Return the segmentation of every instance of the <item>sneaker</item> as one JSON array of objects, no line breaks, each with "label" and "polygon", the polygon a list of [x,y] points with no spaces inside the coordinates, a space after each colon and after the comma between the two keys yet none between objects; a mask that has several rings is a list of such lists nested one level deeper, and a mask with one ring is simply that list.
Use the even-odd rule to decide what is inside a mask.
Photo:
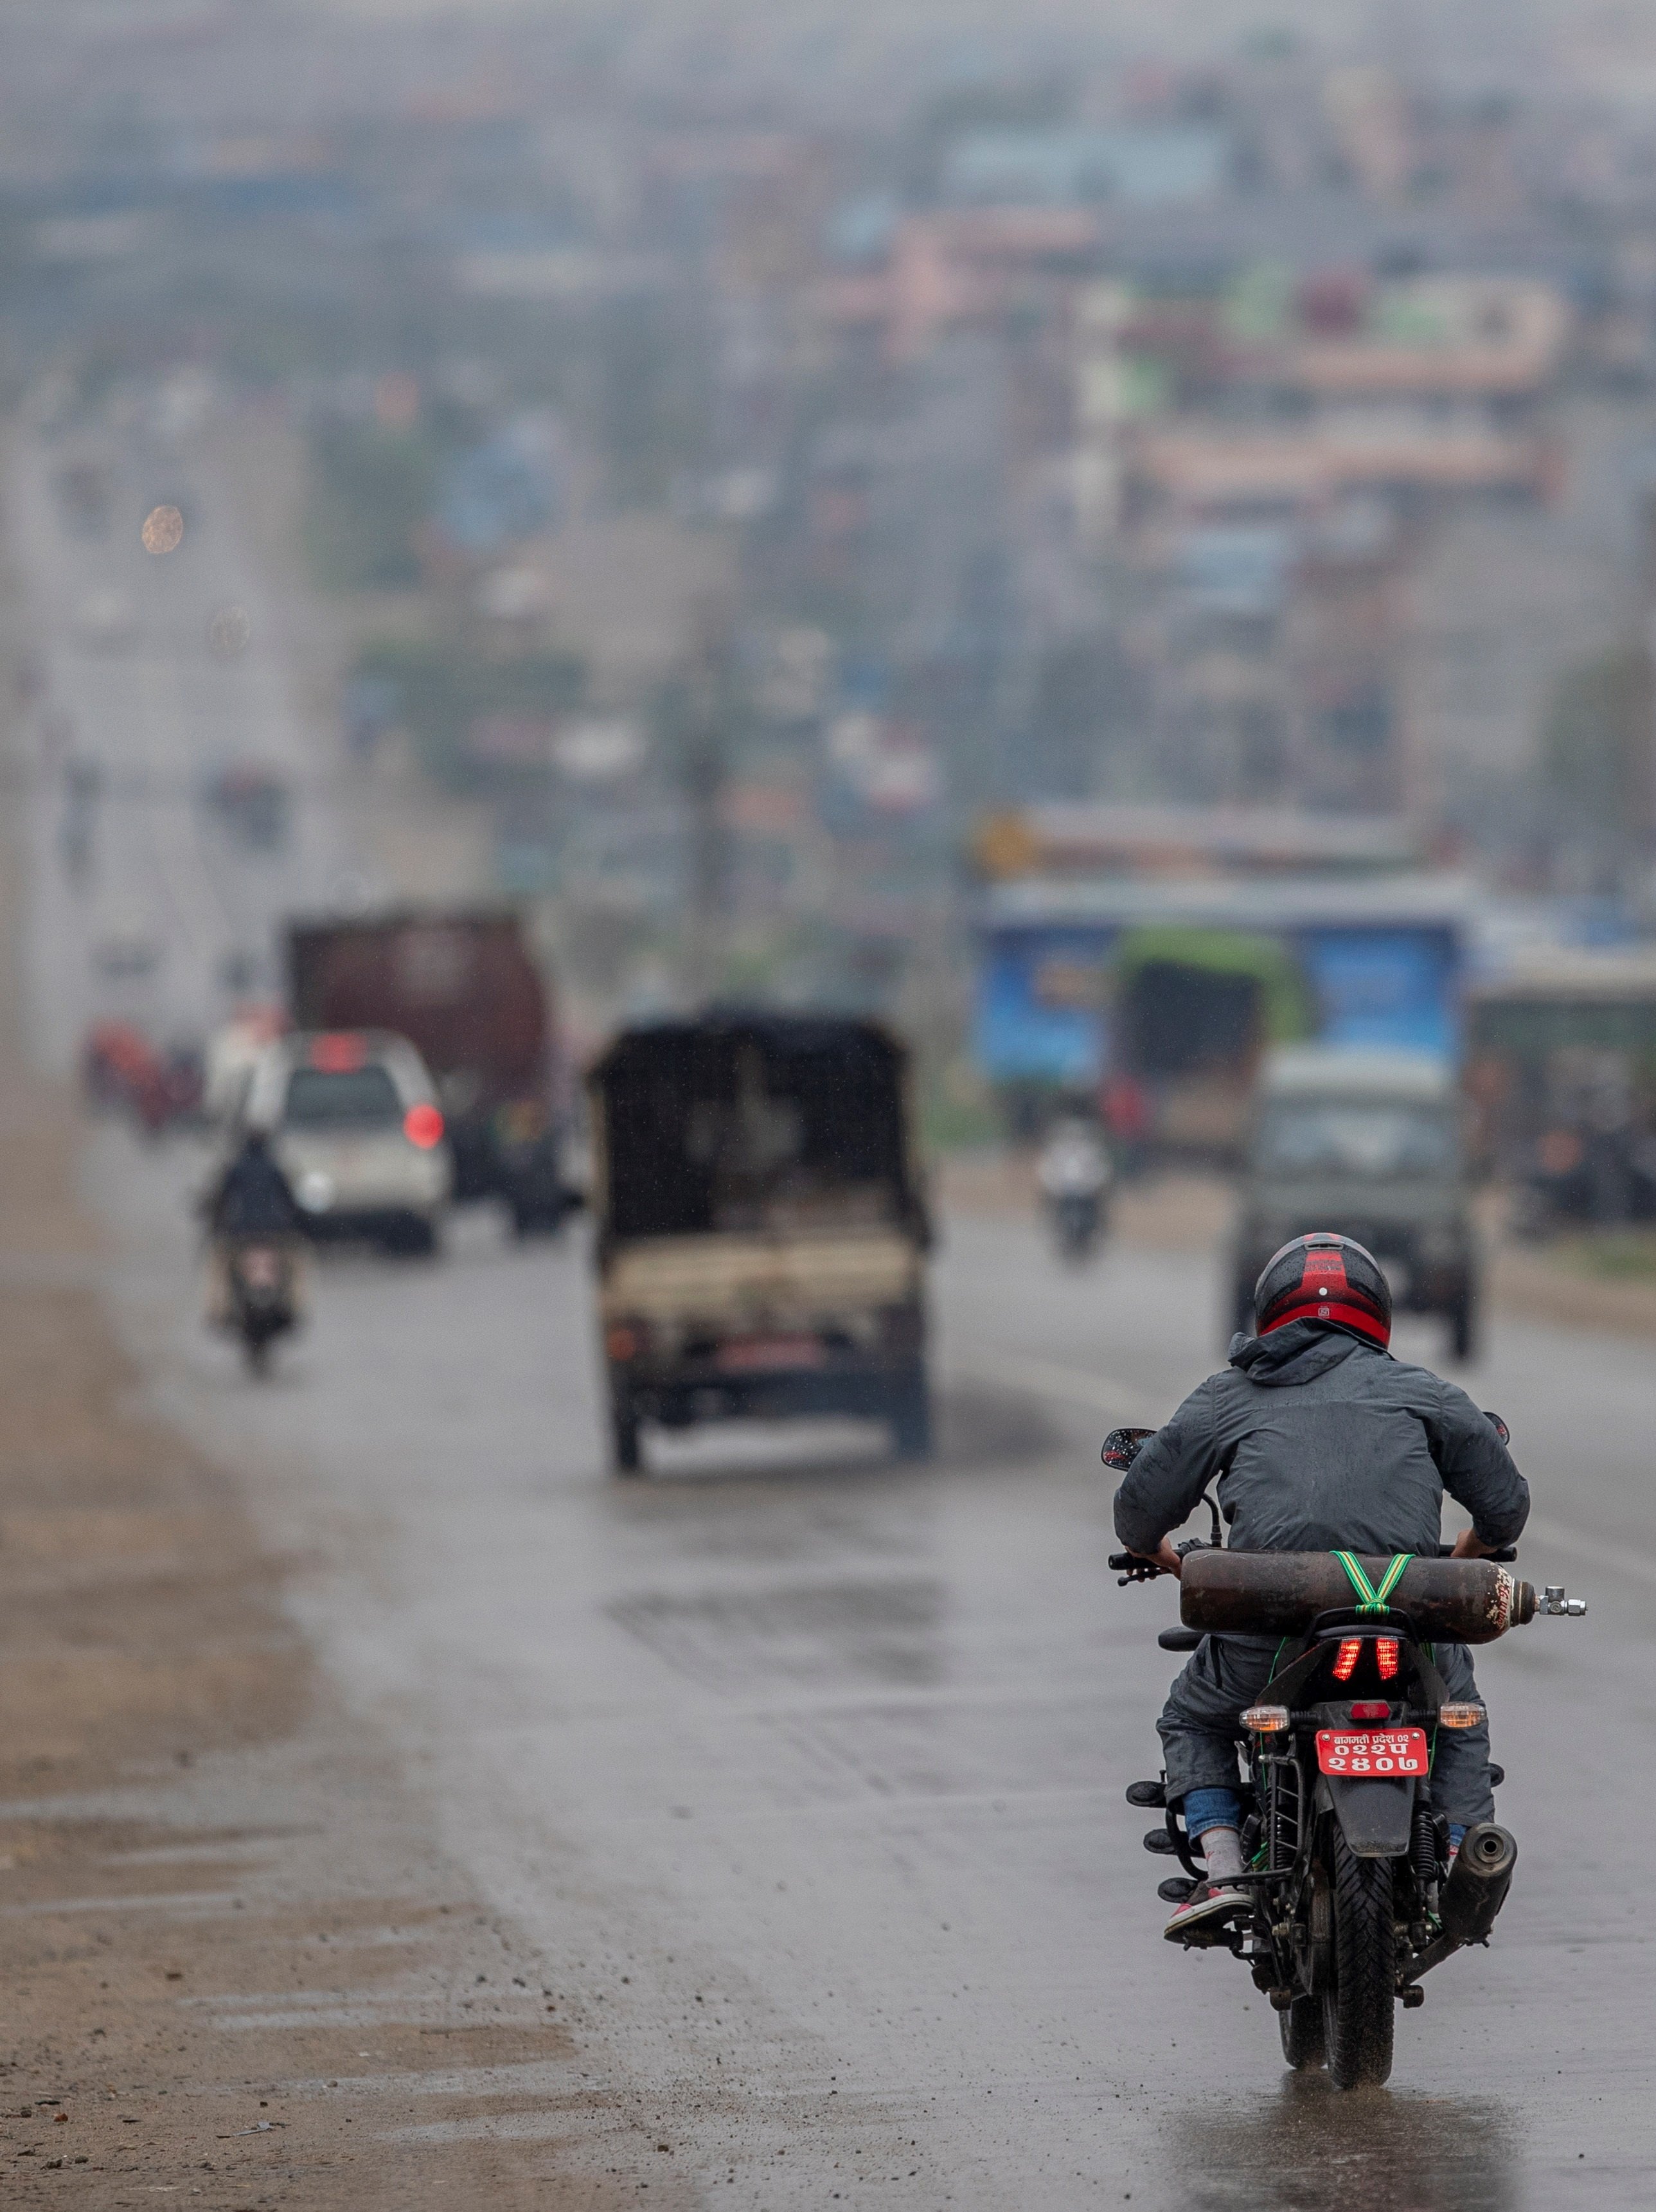
[{"label": "sneaker", "polygon": [[1210,1881],[1199,1881],[1187,1899],[1175,1909],[1164,1928],[1164,1936],[1169,1941],[1182,1941],[1207,1929],[1216,1929],[1220,1923],[1236,1912],[1247,1910],[1251,1901],[1245,1892],[1225,1880]]}]

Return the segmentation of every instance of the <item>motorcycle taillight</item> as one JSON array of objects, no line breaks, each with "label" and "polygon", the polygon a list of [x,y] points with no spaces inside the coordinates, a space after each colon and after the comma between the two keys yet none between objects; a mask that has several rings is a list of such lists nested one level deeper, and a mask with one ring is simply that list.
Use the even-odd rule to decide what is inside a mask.
[{"label": "motorcycle taillight", "polygon": [[1375,1640],[1374,1651],[1380,1676],[1384,1680],[1390,1680],[1398,1674],[1399,1662],[1399,1639],[1382,1637]]},{"label": "motorcycle taillight", "polygon": [[1342,1682],[1349,1681],[1355,1672],[1362,1650],[1362,1639],[1357,1638],[1342,1638],[1333,1666],[1333,1673],[1336,1679]]}]

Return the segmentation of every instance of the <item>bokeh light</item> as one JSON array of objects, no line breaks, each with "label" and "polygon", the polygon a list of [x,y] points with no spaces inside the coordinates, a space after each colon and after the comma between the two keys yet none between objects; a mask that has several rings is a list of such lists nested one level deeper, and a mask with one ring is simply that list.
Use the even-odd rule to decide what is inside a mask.
[{"label": "bokeh light", "polygon": [[181,544],[184,534],[184,520],[181,512],[176,506],[163,504],[152,508],[144,521],[141,534],[143,549],[153,556],[171,554]]},{"label": "bokeh light", "polygon": [[212,617],[208,628],[209,646],[216,657],[225,659],[234,659],[245,651],[251,639],[251,621],[245,608],[234,605],[219,609]]}]

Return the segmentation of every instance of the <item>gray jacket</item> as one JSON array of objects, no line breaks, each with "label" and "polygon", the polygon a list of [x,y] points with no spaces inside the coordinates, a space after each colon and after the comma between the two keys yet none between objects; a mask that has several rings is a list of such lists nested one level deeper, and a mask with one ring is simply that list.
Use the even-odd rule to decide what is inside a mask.
[{"label": "gray jacket", "polygon": [[1490,1547],[1513,1543],[1529,1516],[1529,1490],[1493,1425],[1461,1389],[1337,1329],[1301,1320],[1261,1338],[1234,1340],[1228,1368],[1202,1383],[1143,1447],[1114,1497],[1115,1528],[1129,1550],[1148,1555],[1188,1516],[1214,1480],[1231,1548],[1247,1551],[1351,1549],[1364,1554],[1436,1553],[1445,1490],[1471,1514],[1476,1534]]}]

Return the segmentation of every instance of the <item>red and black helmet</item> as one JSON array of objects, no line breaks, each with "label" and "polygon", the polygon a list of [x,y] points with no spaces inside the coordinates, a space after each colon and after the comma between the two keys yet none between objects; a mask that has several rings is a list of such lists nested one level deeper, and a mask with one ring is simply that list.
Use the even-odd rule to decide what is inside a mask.
[{"label": "red and black helmet", "polygon": [[1253,1291],[1257,1332],[1261,1337],[1298,1319],[1319,1322],[1346,1330],[1384,1350],[1390,1346],[1393,1305],[1387,1279],[1372,1255],[1355,1240],[1333,1232],[1311,1232],[1291,1240],[1273,1255],[1259,1275]]}]

